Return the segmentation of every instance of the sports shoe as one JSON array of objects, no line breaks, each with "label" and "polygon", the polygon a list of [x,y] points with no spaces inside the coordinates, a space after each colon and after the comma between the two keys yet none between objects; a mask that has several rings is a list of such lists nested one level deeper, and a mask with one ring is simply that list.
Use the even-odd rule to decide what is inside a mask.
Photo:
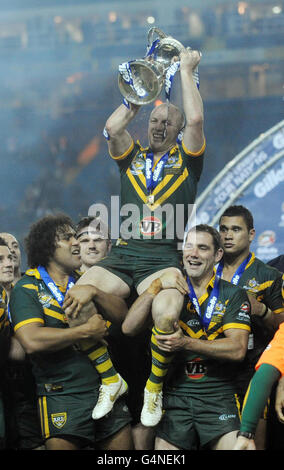
[{"label": "sports shoe", "polygon": [[119,378],[119,381],[108,385],[101,384],[99,391],[99,395],[97,403],[93,410],[92,414],[92,418],[95,420],[100,419],[111,411],[116,400],[122,395],[127,392],[128,386],[124,379],[118,374]]},{"label": "sports shoe", "polygon": [[145,426],[152,427],[157,425],[161,419],[162,415],[162,391],[157,393],[158,392],[149,392],[145,387],[144,392],[144,401],[143,408],[141,414],[141,423]]}]

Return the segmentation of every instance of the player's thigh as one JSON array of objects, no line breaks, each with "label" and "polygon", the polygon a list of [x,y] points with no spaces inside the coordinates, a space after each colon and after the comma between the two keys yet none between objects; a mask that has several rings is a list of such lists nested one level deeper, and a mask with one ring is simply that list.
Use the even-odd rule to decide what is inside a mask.
[{"label": "player's thigh", "polygon": [[112,451],[119,450],[133,450],[134,446],[133,442],[133,438],[130,424],[128,424],[113,435],[98,443],[97,445],[99,449],[104,450]]},{"label": "player's thigh", "polygon": [[232,450],[237,440],[237,430],[229,432],[223,435],[210,446],[212,451],[213,450]]},{"label": "player's thigh", "polygon": [[62,438],[49,438],[45,443],[45,449],[48,450],[79,450],[79,447],[78,447],[72,442]]},{"label": "player's thigh", "polygon": [[140,295],[147,289],[154,280],[158,278],[163,274],[167,272],[174,272],[181,273],[181,272],[178,268],[174,267],[169,267],[164,269],[156,271],[156,272],[150,275],[141,282],[139,284],[137,287],[137,293]]},{"label": "player's thigh", "polygon": [[132,417],[125,400],[125,396],[122,396],[116,401],[112,410],[109,414],[96,422],[96,447],[102,450],[133,450],[133,441],[131,427]]},{"label": "player's thigh", "polygon": [[156,437],[155,442],[155,450],[179,450],[182,449],[178,447],[159,437]]},{"label": "player's thigh", "polygon": [[107,293],[111,293],[123,298],[127,298],[130,293],[130,289],[126,282],[122,280],[119,276],[99,266],[93,266],[86,272],[81,276],[77,282],[78,285],[82,285],[90,284]]},{"label": "player's thigh", "polygon": [[154,448],[155,436],[155,427],[148,427],[144,426],[140,423],[138,423],[133,426],[132,427],[132,432],[135,450],[153,450]]}]

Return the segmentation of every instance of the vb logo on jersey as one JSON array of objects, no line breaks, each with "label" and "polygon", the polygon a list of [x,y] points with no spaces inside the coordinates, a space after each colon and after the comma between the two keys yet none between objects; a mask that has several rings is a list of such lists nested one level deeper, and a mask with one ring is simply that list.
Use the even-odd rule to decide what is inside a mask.
[{"label": "vb logo on jersey", "polygon": [[65,412],[61,412],[63,413],[59,413],[51,414],[51,420],[54,426],[60,429],[66,424],[67,418],[67,413]]},{"label": "vb logo on jersey", "polygon": [[185,372],[188,378],[191,379],[196,380],[201,379],[206,375],[207,369],[200,358],[197,358],[193,360],[186,363]]},{"label": "vb logo on jersey", "polygon": [[162,222],[157,217],[151,216],[147,216],[142,219],[140,223],[140,231],[143,236],[154,236],[158,234],[161,231],[162,227]]}]

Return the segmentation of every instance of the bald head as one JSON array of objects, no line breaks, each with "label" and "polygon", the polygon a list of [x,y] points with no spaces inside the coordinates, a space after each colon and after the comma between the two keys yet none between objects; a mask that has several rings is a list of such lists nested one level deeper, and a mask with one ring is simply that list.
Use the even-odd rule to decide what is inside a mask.
[{"label": "bald head", "polygon": [[180,131],[184,125],[184,117],[182,111],[176,106],[170,103],[169,106],[166,104],[162,104],[153,109],[150,115],[148,129],[148,134],[149,146],[156,155],[162,154],[170,150],[176,143],[177,138]]},{"label": "bald head", "polygon": [[185,118],[184,114],[179,107],[171,103],[167,104],[168,103],[163,103],[155,107],[152,111],[150,115],[150,118],[156,115],[154,114],[161,111],[163,112],[163,114],[167,115],[169,120],[173,121],[178,129],[180,130],[184,127],[185,123]]}]

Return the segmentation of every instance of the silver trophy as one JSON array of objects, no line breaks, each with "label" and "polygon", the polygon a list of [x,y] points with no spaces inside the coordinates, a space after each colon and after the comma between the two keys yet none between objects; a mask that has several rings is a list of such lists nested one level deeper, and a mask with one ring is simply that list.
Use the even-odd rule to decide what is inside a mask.
[{"label": "silver trophy", "polygon": [[[167,75],[173,76],[178,69],[177,62],[172,61],[174,57],[179,57],[180,53],[184,48],[182,44],[171,36],[168,36],[158,28],[154,27],[148,31],[148,50],[145,58],[134,60],[124,63],[119,66],[118,84],[121,93],[127,101],[139,105],[143,105],[148,104],[155,100],[160,94],[165,83],[166,86],[169,81]],[[154,40],[155,33],[158,37]]]}]

